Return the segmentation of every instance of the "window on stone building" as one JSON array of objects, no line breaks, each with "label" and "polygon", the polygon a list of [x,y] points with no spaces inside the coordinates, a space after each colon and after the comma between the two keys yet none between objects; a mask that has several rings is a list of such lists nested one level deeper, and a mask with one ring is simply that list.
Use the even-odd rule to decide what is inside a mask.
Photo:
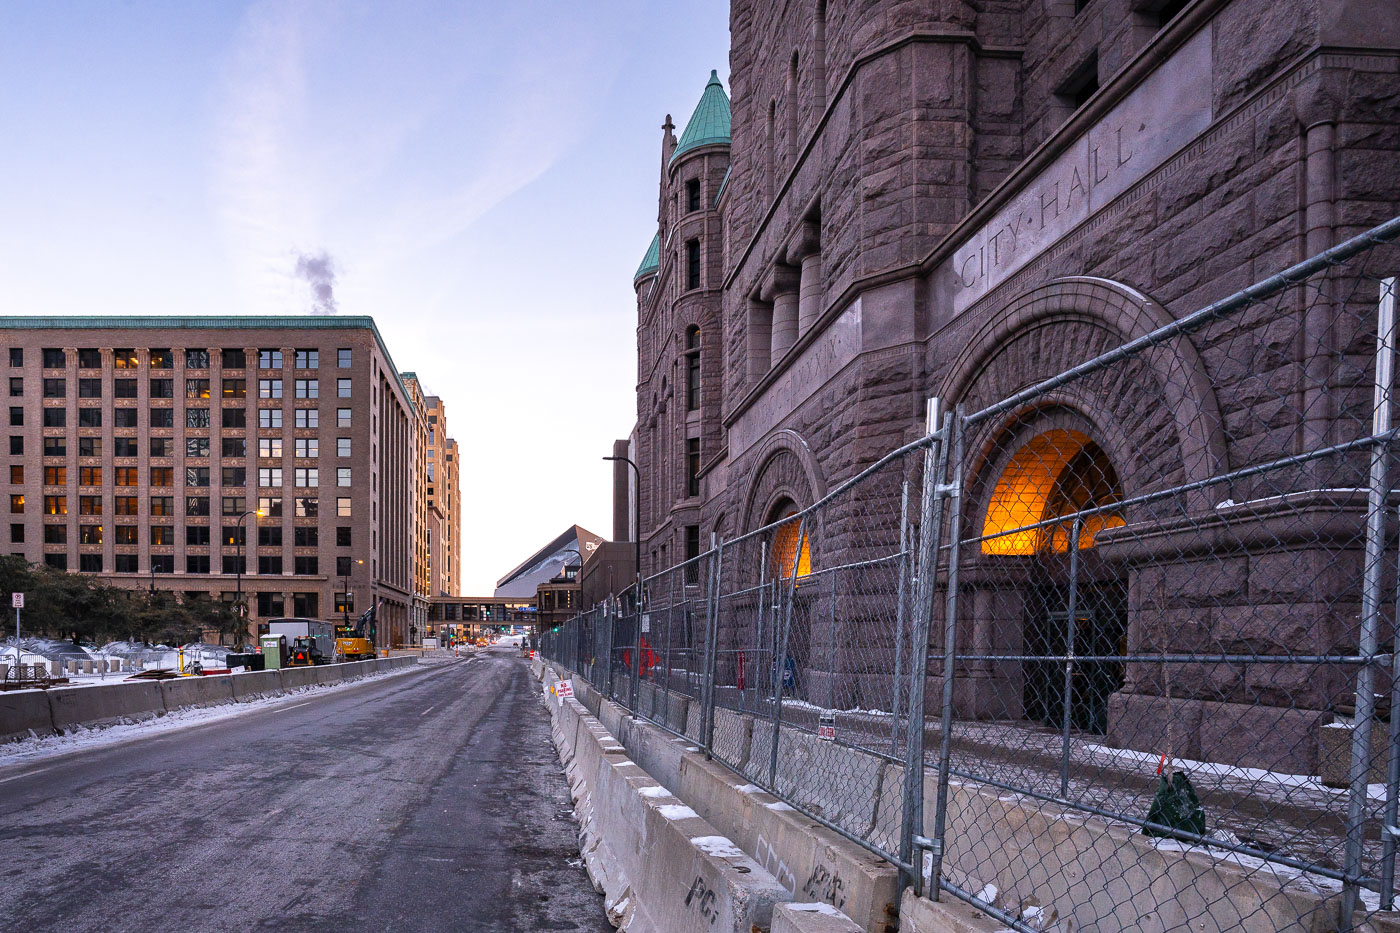
[{"label": "window on stone building", "polygon": [[266,428],[281,428],[283,425],[283,413],[281,408],[264,408],[259,410],[259,427]]},{"label": "window on stone building", "polygon": [[698,326],[693,325],[686,330],[687,402],[687,411],[698,411],[701,405],[700,383],[701,379],[700,352],[700,330]]},{"label": "window on stone building", "polygon": [[348,398],[352,396],[352,380],[349,378],[339,378],[337,381],[337,396],[343,398]]},{"label": "window on stone building", "polygon": [[166,516],[174,514],[173,496],[150,496],[150,515],[155,516]]},{"label": "window on stone building", "polygon": [[25,482],[24,475],[24,465],[11,465],[10,470],[10,483],[13,485],[21,485]]},{"label": "window on stone building", "polygon": [[23,395],[23,377],[10,377],[9,382],[9,393],[10,397],[19,397]]},{"label": "window on stone building", "polygon": [[338,497],[336,501],[337,503],[337,511],[336,513],[338,517],[351,517],[352,511],[352,497]]},{"label": "window on stone building", "polygon": [[300,408],[295,410],[295,427],[302,428],[315,428],[319,426],[319,409],[313,408]]},{"label": "window on stone building", "polygon": [[319,545],[319,530],[317,526],[298,526],[294,528],[294,546],[301,547],[315,547]]},{"label": "window on stone building", "polygon": [[138,538],[139,528],[135,525],[115,525],[116,543],[120,545],[135,545],[139,543]]},{"label": "window on stone building", "polygon": [[337,456],[342,457],[350,457],[352,448],[351,442],[350,438],[341,437],[337,439]]},{"label": "window on stone building", "polygon": [[169,574],[174,574],[174,555],[152,555],[150,559],[150,569],[152,574],[158,573]]},{"label": "window on stone building", "polygon": [[185,413],[185,426],[193,428],[206,428],[210,427],[210,412],[208,408],[188,408]]},{"label": "window on stone building", "polygon": [[280,437],[264,437],[258,439],[258,456],[264,458],[281,458],[283,455],[283,439]]},{"label": "window on stone building", "polygon": [[10,454],[16,456],[24,454],[24,435],[12,435],[9,442]]},{"label": "window on stone building", "polygon": [[701,284],[701,253],[700,242],[697,238],[686,242],[686,289],[698,289]]},{"label": "window on stone building", "polygon": [[173,467],[152,467],[150,470],[150,485],[157,487],[168,487],[173,485]]},{"label": "window on stone building", "polygon": [[243,437],[225,437],[221,439],[221,454],[225,457],[232,457],[241,458],[246,456],[247,450],[247,440]]},{"label": "window on stone building", "polygon": [[352,409],[348,408],[337,408],[337,427],[350,427],[352,419]]},{"label": "window on stone building", "polygon": [[80,408],[78,412],[78,426],[93,428],[102,426],[102,411],[100,408],[93,407],[89,408]]},{"label": "window on stone building", "polygon": [[67,470],[66,466],[46,466],[44,469],[44,484],[50,486],[63,486],[67,484]]},{"label": "window on stone building", "polygon": [[319,595],[314,592],[293,593],[293,614],[297,617],[306,617],[315,618],[319,613]]},{"label": "window on stone building", "polygon": [[80,554],[80,571],[86,573],[101,573],[103,569],[103,555],[99,553],[95,554]]},{"label": "window on stone building", "polygon": [[281,349],[259,349],[259,368],[266,369],[279,369],[283,368],[283,358]]},{"label": "window on stone building", "polygon": [[247,572],[246,562],[247,558],[243,555],[222,555],[221,561],[222,569],[222,573],[230,575],[243,573]]},{"label": "window on stone building", "polygon": [[294,486],[307,488],[319,486],[319,473],[318,468],[305,468],[299,467],[294,469]]},{"label": "window on stone building", "polygon": [[351,348],[339,348],[337,351],[337,362],[338,368],[351,368],[353,354]]},{"label": "window on stone building", "polygon": [[318,497],[295,497],[295,517],[318,517],[319,513]]},{"label": "window on stone building", "polygon": [[99,524],[79,524],[79,544],[98,545],[103,544],[103,526]]},{"label": "window on stone building", "polygon": [[302,369],[315,369],[319,367],[319,351],[316,349],[296,349],[294,356],[294,362],[295,368]]},{"label": "window on stone building", "polygon": [[319,398],[319,380],[315,379],[296,379],[294,385],[294,393],[296,398],[301,399],[312,399]]},{"label": "window on stone building", "polygon": [[259,526],[257,540],[259,547],[280,547],[283,542],[283,528],[279,525],[273,525],[269,526]]},{"label": "window on stone building", "polygon": [[136,428],[138,419],[136,409],[129,407],[122,407],[113,409],[113,426],[119,428]]},{"label": "window on stone building", "polygon": [[43,539],[45,544],[53,544],[62,545],[67,543],[67,526],[59,524],[44,525]]},{"label": "window on stone building", "polygon": [[208,399],[210,396],[210,390],[209,379],[187,379],[185,382],[185,397],[191,399]]},{"label": "window on stone building", "polygon": [[113,514],[118,515],[134,516],[139,514],[138,497],[134,496],[119,495],[113,497]]},{"label": "window on stone building", "polygon": [[282,573],[283,561],[281,555],[259,555],[258,560],[258,573],[262,575],[278,575]]},{"label": "window on stone building", "polygon": [[1099,88],[1097,52],[1094,52],[1067,77],[1056,90],[1056,96],[1073,111],[1084,105]]},{"label": "window on stone building", "polygon": [[771,576],[781,579],[791,579],[795,564],[798,578],[811,573],[810,539],[801,526],[801,520],[794,518],[799,510],[791,500],[782,500],[769,511],[769,524],[787,519],[773,531],[771,542],[771,559],[769,564]]},{"label": "window on stone building", "polygon": [[52,569],[59,570],[66,570],[68,566],[67,554],[63,553],[49,553],[44,555],[44,561],[46,566]]},{"label": "window on stone building", "polygon": [[23,426],[24,422],[24,410],[22,406],[11,406],[9,412],[9,422],[11,426]]},{"label": "window on stone building", "polygon": [[[43,368],[50,369],[60,369],[66,367],[66,351],[60,348],[45,348],[41,351]],[[12,365],[14,365],[13,358],[12,359]]]},{"label": "window on stone building", "polygon": [[44,398],[66,398],[66,379],[62,378],[45,378],[42,383],[43,395]]},{"label": "window on stone building", "polygon": [[129,573],[133,574],[138,572],[139,567],[138,563],[139,559],[136,554],[118,554],[114,556],[114,571],[118,573]]},{"label": "window on stone building", "polygon": [[84,515],[103,515],[103,505],[101,496],[84,495],[79,497],[79,514]]},{"label": "window on stone building", "polygon": [[319,562],[317,556],[307,555],[302,555],[294,557],[294,574],[299,575],[317,575],[319,572]]},{"label": "window on stone building", "polygon": [[102,380],[99,378],[80,378],[78,381],[78,398],[102,398]]},{"label": "window on stone building", "polygon": [[700,480],[699,475],[701,463],[701,455],[700,438],[688,438],[686,442],[686,472],[687,494],[690,498],[700,495]]},{"label": "window on stone building", "polygon": [[279,496],[263,497],[258,498],[258,509],[262,512],[265,517],[280,517],[283,513],[283,499]]},{"label": "window on stone building", "polygon": [[151,369],[171,369],[173,365],[173,356],[170,349],[166,348],[164,349],[151,349],[149,352],[149,365]]},{"label": "window on stone building", "polygon": [[67,410],[64,408],[44,408],[42,418],[42,423],[44,427],[65,427]]},{"label": "window on stone building", "polygon": [[210,501],[208,496],[187,496],[185,499],[185,512],[187,516],[208,516],[210,513]]},{"label": "window on stone building", "polygon": [[78,367],[81,369],[101,369],[101,354],[99,349],[93,348],[81,348],[77,351],[78,355]]},{"label": "window on stone building", "polygon": [[270,468],[264,467],[258,469],[258,485],[262,487],[273,488],[283,486],[283,477],[281,468]]},{"label": "window on stone building", "polygon": [[173,398],[173,379],[167,378],[154,378],[149,380],[149,390],[151,398]]},{"label": "window on stone building", "polygon": [[193,574],[208,574],[210,571],[210,556],[206,554],[204,555],[187,555],[186,560],[186,573]]},{"label": "window on stone building", "polygon": [[[63,497],[50,497],[46,496],[45,500],[46,514],[66,514],[66,499]],[[24,494],[10,494],[10,512],[13,514],[20,514],[24,513],[25,498]],[[48,511],[50,504],[50,500],[60,500],[62,503],[62,511]]]},{"label": "window on stone building", "polygon": [[225,428],[245,428],[247,423],[246,418],[246,410],[242,408],[225,408],[221,410],[222,426]]},{"label": "window on stone building", "polygon": [[280,379],[261,379],[259,382],[259,398],[268,399],[279,399],[283,397],[283,381]]},{"label": "window on stone building", "polygon": [[24,543],[25,539],[25,525],[22,523],[14,523],[10,525],[11,531],[11,543]]},{"label": "window on stone building", "polygon": [[133,399],[137,397],[137,380],[133,378],[124,378],[122,379],[115,379],[113,383],[113,397],[123,399]]},{"label": "window on stone building", "polygon": [[208,458],[210,449],[210,439],[206,437],[196,437],[192,438],[186,438],[185,444],[186,448],[186,457],[191,458]]},{"label": "window on stone building", "polygon": [[172,428],[174,425],[174,411],[170,408],[150,408],[150,426],[153,428]]},{"label": "window on stone building", "polygon": [[24,355],[23,348],[15,347],[11,347],[9,351],[9,363],[12,368],[23,367],[23,357]]},{"label": "window on stone building", "polygon": [[210,364],[210,355],[208,349],[187,349],[185,352],[185,365],[186,369],[208,369]]},{"label": "window on stone building", "polygon": [[[281,593],[257,593],[257,614],[264,617],[276,617],[284,614],[284,599]],[[280,559],[279,568],[276,572],[280,573]]]},{"label": "window on stone building", "polygon": [[701,206],[701,190],[700,181],[697,177],[686,182],[686,209],[691,212],[700,210]]},{"label": "window on stone building", "polygon": [[221,356],[222,366],[225,369],[242,369],[246,367],[246,351],[240,348],[238,349],[224,349]]},{"label": "window on stone building", "polygon": [[210,544],[210,530],[208,526],[190,526],[185,529],[186,546],[206,546]]},{"label": "window on stone building", "polygon": [[222,379],[222,397],[228,399],[241,399],[246,397],[246,379]]},{"label": "window on stone building", "polygon": [[[126,466],[126,467],[114,467],[114,478],[116,486],[134,486],[138,485],[138,470],[136,467]],[[89,469],[85,467],[80,469]]]},{"label": "window on stone building", "polygon": [[336,531],[336,545],[340,547],[348,547],[352,546],[352,529],[348,526],[337,526]]},{"label": "window on stone building", "polygon": [[295,438],[294,445],[295,456],[301,458],[319,457],[319,441],[315,438]]}]

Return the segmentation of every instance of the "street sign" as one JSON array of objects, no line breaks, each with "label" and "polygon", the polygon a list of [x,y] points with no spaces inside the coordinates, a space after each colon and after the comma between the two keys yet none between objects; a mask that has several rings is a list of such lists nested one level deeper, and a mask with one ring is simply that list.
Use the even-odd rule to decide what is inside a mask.
[{"label": "street sign", "polygon": [[11,593],[12,608],[19,609],[24,608],[25,602],[25,594],[21,592]]},{"label": "street sign", "polygon": [[645,613],[642,615],[641,630],[644,633],[650,633],[650,615]]},{"label": "street sign", "polygon": [[834,712],[821,712],[819,715],[818,734],[818,738],[825,741],[835,741],[836,733],[835,717]]}]

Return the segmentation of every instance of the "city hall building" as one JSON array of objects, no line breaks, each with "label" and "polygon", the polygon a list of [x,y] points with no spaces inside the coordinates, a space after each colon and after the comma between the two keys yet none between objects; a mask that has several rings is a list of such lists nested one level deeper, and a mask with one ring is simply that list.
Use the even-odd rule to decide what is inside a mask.
[{"label": "city hall building", "polygon": [[[929,396],[975,411],[1210,303],[1399,213],[1400,16],[1366,0],[950,0],[944,3],[733,0],[730,17],[732,102],[713,73],[679,138],[668,117],[661,142],[658,228],[636,272],[638,369],[636,443],[644,571],[650,574],[707,548],[712,533],[731,538],[803,508],[889,451],[921,435]],[[1008,477],[1032,461],[1051,472],[1044,485],[1079,490],[1081,504],[1130,497],[1157,483],[1185,483],[1309,449],[1329,437],[1340,338],[1325,306],[1282,346],[1183,336],[1144,359],[1118,391],[1070,392],[1017,411],[967,437],[964,529],[989,528]],[[1187,650],[1199,645],[1200,627],[1233,631],[1260,653],[1333,650],[1356,636],[1337,618],[1356,579],[1320,572],[1314,550],[1191,555],[1174,540],[1172,562],[1114,551],[1113,528],[1133,518],[1109,514],[1085,539],[1093,601],[1108,627],[1104,651]],[[1120,670],[1086,725],[1118,744],[1157,749],[1167,713],[1180,723],[1177,754],[1309,771],[1316,765],[1316,733],[1346,695],[1340,679],[1259,670],[1181,679],[1171,689],[1155,669]],[[968,645],[1015,654],[1039,623],[1029,587],[1006,568],[1048,542],[1010,539],[969,559],[958,627]],[[1050,721],[1026,688],[1028,671],[986,670],[960,680],[958,715]],[[834,651],[799,659],[813,701],[866,708],[858,652]],[[841,535],[810,540],[810,566],[837,565],[860,550]]]},{"label": "city hall building", "polygon": [[71,317],[0,317],[0,364],[6,379],[8,406],[5,476],[8,484],[8,552],[55,569],[98,575],[108,582],[232,601],[242,592],[251,623],[279,615],[334,619],[379,604],[378,643],[401,644],[426,631],[431,576],[438,573],[439,587],[456,585],[456,534],[430,567],[428,514],[445,510],[449,521],[459,521],[455,464],[429,468],[429,451],[447,465],[456,447],[428,417],[429,403],[412,373],[400,374],[370,317]]}]

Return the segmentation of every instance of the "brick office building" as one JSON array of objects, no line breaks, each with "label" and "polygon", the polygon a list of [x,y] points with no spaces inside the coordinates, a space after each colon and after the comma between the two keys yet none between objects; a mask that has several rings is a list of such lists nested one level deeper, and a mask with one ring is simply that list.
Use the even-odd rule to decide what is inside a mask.
[{"label": "brick office building", "polygon": [[447,433],[446,406],[441,398],[429,395],[425,400],[427,407],[427,441],[426,486],[428,512],[430,597],[459,596],[461,566],[460,547],[461,515],[458,443]]},{"label": "brick office building", "polygon": [[[736,0],[731,7],[732,120],[723,134],[699,130],[691,148],[663,133],[659,229],[638,273],[638,425],[644,570],[671,565],[711,534],[738,535],[815,501],[834,485],[921,431],[926,397],[983,406],[1309,256],[1398,212],[1394,133],[1400,22],[1395,9],[1357,0],[1071,0],[945,3]],[[1327,433],[1325,391],[1305,388],[1327,353],[1326,324],[1312,324],[1275,375],[1298,388],[1295,424],[1271,424],[1247,371],[1184,340],[1154,372],[1139,373],[1142,398],[1174,399],[1171,416],[1062,401],[1052,410],[1022,413],[968,442],[995,454],[972,464],[965,522],[977,528],[1008,464],[1053,438],[1074,440],[1056,459],[1097,463],[1117,495],[1132,495],[1148,472],[1190,480],[1297,450]],[[1226,711],[1242,726],[1226,745],[1265,731],[1250,711],[1259,702],[1291,708],[1287,729],[1313,735],[1338,700],[1333,684],[1274,684],[1244,680],[1179,686],[1177,712],[1188,721]],[[1335,583],[1309,574],[1306,593],[1268,582],[1264,557],[1241,555],[1211,598],[1252,614],[1254,600],[1310,605],[1320,620],[1348,600]],[[1150,593],[1168,609],[1173,580],[1204,576],[1187,562],[1150,580],[1123,565],[1116,573],[1127,641],[1166,623],[1144,611]],[[967,637],[991,648],[1024,622],[1022,595],[989,585],[965,601]],[[1111,739],[1150,748],[1161,686],[1130,676],[1114,696]],[[960,715],[1025,715],[1016,685],[989,675],[959,684]],[[1308,769],[1314,754],[1303,743],[1260,751],[1258,763]],[[812,540],[813,565],[840,563],[844,542]],[[808,685],[853,679],[812,661]],[[1274,578],[1310,565],[1301,553],[1274,565]],[[718,111],[715,80],[695,118]],[[1161,454],[1147,470],[1134,457],[1142,449]],[[987,553],[967,579],[1006,557]],[[1185,644],[1169,629],[1162,647]]]},{"label": "brick office building", "polygon": [[378,641],[385,645],[407,642],[410,625],[427,620],[418,546],[425,538],[413,497],[420,470],[423,411],[396,370],[371,317],[12,317],[0,319],[10,410],[8,422],[9,550],[37,564],[99,575],[109,582],[234,600],[239,587],[239,538],[243,540],[241,587],[252,622],[285,614],[328,618],[381,603]]}]

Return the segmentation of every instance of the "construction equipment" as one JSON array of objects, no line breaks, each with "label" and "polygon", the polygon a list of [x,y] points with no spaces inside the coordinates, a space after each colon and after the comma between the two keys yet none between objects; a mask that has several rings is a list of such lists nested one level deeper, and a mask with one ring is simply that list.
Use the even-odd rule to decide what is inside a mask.
[{"label": "construction equipment", "polygon": [[316,663],[325,663],[331,660],[334,649],[334,623],[298,617],[269,619],[268,624],[268,633],[286,635],[290,643],[294,644],[296,639],[308,639],[308,645],[308,653],[317,657]]},{"label": "construction equipment", "polygon": [[298,636],[293,639],[289,648],[289,656],[288,666],[308,666],[326,663],[328,659],[321,653],[317,640],[311,636]]},{"label": "construction equipment", "polygon": [[337,659],[348,661],[371,659],[376,656],[373,640],[366,634],[374,631],[374,624],[377,614],[377,603],[361,614],[354,625],[336,625],[335,652]]}]

